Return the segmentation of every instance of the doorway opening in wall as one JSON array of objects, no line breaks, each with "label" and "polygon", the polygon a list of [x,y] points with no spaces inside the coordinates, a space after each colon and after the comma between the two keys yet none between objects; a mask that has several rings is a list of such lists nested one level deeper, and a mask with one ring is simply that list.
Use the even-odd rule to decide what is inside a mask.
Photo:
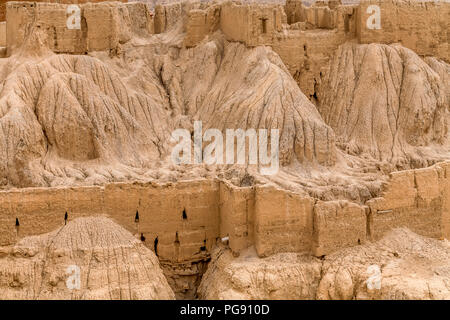
[{"label": "doorway opening in wall", "polygon": [[346,14],[344,18],[344,25],[345,31],[347,34],[350,30],[350,22],[352,15],[350,14]]},{"label": "doorway opening in wall", "polygon": [[267,20],[269,19],[265,18],[261,18],[262,31],[263,34],[267,33]]}]

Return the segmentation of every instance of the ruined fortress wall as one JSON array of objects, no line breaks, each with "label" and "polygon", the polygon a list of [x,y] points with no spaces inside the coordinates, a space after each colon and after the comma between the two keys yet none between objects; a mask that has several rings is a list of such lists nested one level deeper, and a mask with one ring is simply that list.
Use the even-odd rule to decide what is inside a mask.
[{"label": "ruined fortress wall", "polygon": [[220,16],[220,28],[225,35],[228,41],[246,42],[249,37],[249,26],[251,22],[248,18],[249,11],[248,7],[244,6],[238,6],[230,2],[228,2],[222,6]]},{"label": "ruined fortress wall", "polygon": [[0,22],[0,47],[6,47],[6,35],[7,37],[6,30],[6,22]]},{"label": "ruined fortress wall", "polygon": [[[134,230],[134,233],[143,233],[147,240],[147,245],[153,249],[154,241],[158,237],[158,254],[161,259],[173,261],[184,261],[205,255],[203,251],[211,249],[219,235],[219,186],[217,181],[200,181],[181,182],[176,184],[157,185],[153,184],[110,184],[106,186],[104,191],[105,211],[110,216],[130,230]],[[134,220],[137,209],[140,217],[138,231]]]},{"label": "ruined fortress wall", "polygon": [[162,33],[167,31],[180,24],[183,28],[184,32],[187,21],[187,17],[189,10],[195,8],[191,6],[191,3],[185,2],[176,2],[174,3],[165,4],[163,5],[159,4],[155,6],[154,27],[156,34]]},{"label": "ruined fortress wall", "polygon": [[44,188],[20,189],[6,192],[0,192],[0,223],[1,227],[0,238],[0,245],[9,245],[16,241],[15,219],[18,218],[20,223],[19,232],[20,237],[24,236],[35,235],[46,233],[58,228],[63,224],[64,214],[68,210],[72,217],[88,216],[103,213],[103,189],[99,187],[83,187],[81,188],[54,188],[50,189]]},{"label": "ruined fortress wall", "polygon": [[68,53],[83,54],[90,51],[116,50],[120,43],[128,41],[134,34],[140,36],[153,32],[153,17],[147,5],[142,3],[129,3],[125,4],[117,3],[89,3],[80,5],[80,29],[68,29],[67,24],[70,14],[67,13],[68,4],[21,2],[8,2],[6,16],[7,40],[8,54],[10,54],[24,42],[28,32],[33,28],[38,28],[45,33],[48,47],[56,53]]},{"label": "ruined fortress wall", "polygon": [[442,236],[450,240],[450,164],[448,161],[447,163],[443,163],[439,165],[443,170],[439,173],[441,174],[440,179],[440,186],[443,198],[442,211]]},{"label": "ruined fortress wall", "polygon": [[444,237],[450,238],[449,227],[450,217],[449,204],[450,195],[448,171],[449,173],[450,162],[445,162],[428,168],[404,171],[393,173],[391,178],[386,187],[382,197],[369,200],[367,203],[370,208],[369,227],[370,237],[375,240],[380,239],[388,230],[398,227],[407,227],[417,233],[425,236],[437,238]]},{"label": "ruined fortress wall", "polygon": [[[175,184],[157,185],[158,184],[120,183],[107,185],[103,187],[43,188],[18,189],[14,191],[0,192],[0,245],[9,245],[16,241],[15,218],[20,220],[19,237],[41,234],[56,229],[64,224],[64,214],[67,210],[70,219],[83,216],[105,215],[110,217],[134,234],[143,233],[147,240],[147,245],[153,249],[154,241],[158,237],[158,253],[160,258],[173,261],[188,260],[203,255],[202,247],[209,251],[215,243],[219,235],[219,184],[215,181],[188,181]],[[139,223],[135,224],[135,213],[139,211]],[[175,243],[177,232],[179,244],[178,249]]]},{"label": "ruined fortress wall", "polygon": [[292,24],[304,20],[304,16],[302,15],[304,7],[302,5],[302,1],[300,0],[286,0],[285,5],[285,10],[288,24]]},{"label": "ruined fortress wall", "polygon": [[282,252],[310,252],[311,248],[313,231],[313,215],[314,199],[310,197],[297,194],[270,187],[257,187],[255,198],[255,232],[254,241],[256,250],[259,256],[269,256],[275,253]]},{"label": "ruined fortress wall", "polygon": [[[348,40],[355,39],[361,43],[379,42],[388,44],[398,42],[422,55],[433,55],[450,62],[450,51],[448,38],[450,5],[444,2],[402,2],[395,0],[366,0],[357,5],[340,5],[332,1],[327,4],[317,3],[311,7],[303,7],[299,1],[289,1],[285,6],[274,4],[241,4],[231,1],[206,7],[196,3],[176,3],[156,6],[153,14],[145,3],[97,3],[81,4],[82,16],[81,30],[70,30],[66,28],[67,15],[66,11],[67,5],[52,3],[18,2],[8,2],[7,24],[8,32],[7,46],[9,51],[23,43],[26,31],[35,23],[47,32],[50,47],[54,52],[75,53],[100,50],[116,50],[118,45],[127,41],[134,35],[143,36],[154,33],[161,33],[179,25],[186,32],[185,45],[189,47],[197,45],[204,37],[220,28],[228,41],[242,42],[248,46],[269,45],[282,56],[284,62],[289,66],[302,65],[298,68],[290,67],[291,75],[306,74],[299,85],[307,95],[315,94],[308,84],[318,80],[315,74],[317,70],[313,64],[323,65],[338,46]],[[312,50],[321,51],[322,55],[317,59],[312,51],[305,61],[303,52],[293,56],[285,54],[285,47],[289,47],[298,42],[308,42],[307,46]],[[367,21],[373,12],[366,12],[370,5],[380,6],[381,30],[367,28]]]},{"label": "ruined fortress wall", "polygon": [[[363,0],[358,7],[358,31],[357,38],[360,43],[370,43],[374,42],[383,43],[399,43],[421,55],[432,55],[450,61],[450,47],[448,30],[450,29],[450,5],[442,1],[426,1],[422,2],[416,1],[380,0]],[[367,21],[372,14],[368,8],[374,4],[380,7],[381,29],[371,29],[367,27]]]},{"label": "ruined fortress wall", "polygon": [[331,55],[339,45],[343,44],[346,39],[345,34],[341,33],[337,33],[332,30],[320,30],[316,32],[307,32],[299,30],[292,30],[285,36],[277,38],[272,45],[273,50],[278,54],[288,69],[290,73],[297,82],[303,93],[308,97],[313,96],[317,88],[321,81],[321,73],[326,67]]},{"label": "ruined fortress wall", "polygon": [[254,233],[255,205],[255,187],[236,187],[226,182],[220,182],[220,237],[222,238],[229,237],[229,245],[233,252],[238,252],[253,245]]},{"label": "ruined fortress wall", "polygon": [[186,26],[186,34],[184,42],[185,46],[190,47],[194,47],[204,39],[207,35],[212,33],[218,30],[220,22],[220,6],[217,5],[209,7],[205,10],[199,9],[194,9],[189,11],[188,16],[188,20]]},{"label": "ruined fortress wall", "polygon": [[[406,227],[419,234],[433,238],[450,237],[450,162],[444,162],[425,169],[410,170],[393,173],[381,197],[369,200],[366,206],[345,201],[317,201],[309,196],[283,190],[270,186],[236,187],[226,182],[214,180],[201,180],[162,184],[150,183],[115,183],[100,187],[38,188],[21,189],[0,192],[0,245],[11,245],[17,240],[15,218],[19,218],[20,224],[18,236],[22,237],[49,232],[64,225],[64,213],[68,211],[70,219],[83,216],[104,215],[109,216],[137,236],[143,233],[147,246],[153,250],[157,238],[157,252],[162,261],[179,262],[198,261],[206,257],[219,238],[229,237],[229,246],[235,253],[254,245],[259,256],[267,256],[279,252],[307,252],[320,256],[328,254],[342,248],[363,243],[368,239],[377,240],[393,228]],[[135,211],[139,211],[139,223],[135,223]]]},{"label": "ruined fortress wall", "polygon": [[[24,2],[28,2],[32,3],[39,2],[56,3],[63,4],[81,4],[89,2],[95,3],[108,1],[110,0],[37,0],[29,1],[25,0]],[[0,0],[0,21],[5,21],[6,19],[6,6],[7,2],[12,2],[9,0]],[[115,1],[126,2],[128,1],[126,0],[113,0]]]},{"label": "ruined fortress wall", "polygon": [[127,9],[129,18],[130,20],[130,24],[131,32],[138,36],[148,36],[148,34],[154,34],[154,20],[153,13],[148,5],[144,3],[138,2],[134,2],[122,7],[122,10]]}]

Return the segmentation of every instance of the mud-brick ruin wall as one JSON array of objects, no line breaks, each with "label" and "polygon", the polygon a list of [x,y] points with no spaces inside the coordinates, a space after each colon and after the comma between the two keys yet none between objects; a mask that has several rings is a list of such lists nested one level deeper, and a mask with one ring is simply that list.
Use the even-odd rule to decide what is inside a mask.
[{"label": "mud-brick ruin wall", "polygon": [[[148,247],[154,250],[155,239],[158,238],[157,253],[162,261],[181,263],[201,260],[207,257],[213,246],[222,238],[228,237],[231,250],[236,253],[253,245],[260,257],[280,252],[300,252],[322,256],[342,248],[361,244],[368,240],[378,240],[392,228],[405,227],[424,236],[450,239],[450,162],[444,162],[424,169],[410,170],[393,173],[385,186],[381,197],[369,200],[363,205],[344,200],[320,201],[307,195],[279,189],[273,186],[265,185],[246,187],[237,187],[226,182],[217,180],[198,180],[164,184],[148,183],[115,183],[100,187],[42,188],[20,189],[0,192],[0,245],[11,245],[22,237],[49,232],[64,226],[64,213],[68,211],[70,219],[83,216],[106,215],[113,219],[138,237],[143,233]],[[135,211],[139,211],[139,223],[135,222]],[[15,226],[16,216],[20,224],[17,234]]]},{"label": "mud-brick ruin wall", "polygon": [[229,238],[229,246],[234,252],[238,252],[253,245],[254,241],[255,207],[255,189],[258,187],[237,187],[225,182],[220,182],[220,204],[220,238]]},{"label": "mud-brick ruin wall", "polygon": [[6,47],[6,22],[0,22],[0,47]]},{"label": "mud-brick ruin wall", "polygon": [[370,208],[369,225],[369,235],[371,239],[376,240],[380,238],[389,230],[396,227],[406,226],[413,231],[422,235],[437,238],[445,237],[450,239],[450,162],[444,162],[425,169],[410,170],[393,173],[391,178],[385,189],[382,197],[369,200],[367,204]]},{"label": "mud-brick ruin wall", "polygon": [[6,43],[9,55],[25,41],[26,33],[32,28],[38,28],[45,33],[47,46],[56,53],[67,53],[82,54],[92,51],[117,50],[119,44],[127,42],[134,35],[142,36],[153,33],[153,15],[144,3],[89,3],[80,5],[81,15],[80,29],[69,29],[66,24],[70,15],[67,11],[68,4],[23,2],[8,2],[6,17]]},{"label": "mud-brick ruin wall", "polygon": [[[240,41],[248,46],[269,45],[279,55],[305,95],[310,97],[315,96],[316,88],[321,82],[321,73],[327,65],[330,57],[339,46],[350,40],[355,40],[361,43],[377,42],[386,44],[399,43],[421,55],[429,55],[450,61],[450,43],[448,33],[450,29],[450,4],[443,2],[402,2],[394,0],[366,1],[352,5],[340,5],[339,1],[317,2],[311,7],[304,7],[301,0],[288,0],[285,6],[273,4],[264,6],[251,4],[226,3],[222,5],[220,17],[220,28],[228,41]],[[366,9],[373,4],[380,6],[381,30],[367,28],[367,21],[371,15]],[[261,19],[267,18],[267,33],[262,33]],[[273,19],[269,12],[274,12]]]},{"label": "mud-brick ruin wall", "polygon": [[[443,2],[400,2],[395,0],[381,1],[368,0],[356,5],[339,5],[338,1],[331,1],[327,3],[317,2],[312,7],[304,7],[299,0],[290,0],[285,6],[277,4],[242,4],[230,1],[205,7],[194,3],[176,3],[156,6],[153,13],[145,3],[123,3],[117,2],[80,4],[81,12],[81,30],[67,30],[67,4],[24,2],[7,2],[7,45],[9,54],[24,41],[25,33],[34,25],[46,31],[49,48],[58,53],[82,53],[100,50],[115,50],[134,36],[146,36],[167,31],[176,26],[181,26],[185,34],[185,46],[190,47],[197,45],[208,35],[220,29],[228,41],[240,41],[248,46],[269,45],[278,53],[306,95],[314,95],[314,83],[320,81],[319,75],[321,68],[325,67],[330,56],[338,46],[351,39],[356,39],[361,43],[377,42],[382,43],[400,43],[422,55],[432,55],[450,62],[450,52],[448,34],[450,26],[450,4]],[[367,20],[371,14],[366,11],[371,4],[377,4],[381,10],[381,30],[372,30],[367,27]]]},{"label": "mud-brick ruin wall", "polygon": [[276,33],[281,32],[283,26],[287,21],[283,6],[279,5],[264,4],[252,5],[240,5],[233,2],[226,2],[221,6],[220,23],[220,28],[226,36],[227,40],[242,42],[249,46],[263,45],[273,43]]},{"label": "mud-brick ruin wall", "polygon": [[[109,1],[107,0],[36,0],[30,1],[24,0],[31,3],[38,2],[56,3],[65,4],[80,4],[90,2],[95,3]],[[6,3],[11,1],[9,0],[0,0],[0,22],[6,20]],[[114,1],[127,2],[127,0],[126,0],[116,0]]]},{"label": "mud-brick ruin wall", "polygon": [[[365,0],[360,3],[357,12],[357,38],[360,43],[371,43],[375,42],[384,43],[399,43],[421,55],[427,55],[436,56],[450,62],[450,40],[449,36],[450,24],[450,3],[443,1],[427,1],[423,2],[390,0]],[[367,28],[367,19],[372,15],[366,11],[370,5],[376,5],[380,7],[381,29],[371,29]]]},{"label": "mud-brick ruin wall", "polygon": [[[16,241],[15,219],[18,218],[20,224],[18,234],[19,238],[50,232],[64,226],[64,214],[67,210],[70,219],[85,216],[105,215],[110,217],[134,234],[138,236],[142,233],[146,238],[146,244],[154,250],[154,240],[158,238],[157,252],[162,260],[181,261],[198,258],[205,254],[202,249],[210,251],[219,236],[219,185],[217,181],[208,181],[202,180],[181,182],[175,184],[129,183],[117,183],[99,187],[47,188],[31,188],[0,192],[0,245],[10,245]],[[135,222],[136,211],[139,211],[139,223]]]},{"label": "mud-brick ruin wall", "polygon": [[[209,252],[219,236],[219,184],[215,181],[190,181],[175,184],[161,185],[131,184],[111,184],[106,186],[104,192],[105,209],[107,214],[130,230],[135,230],[138,234],[143,233],[147,240],[147,245],[153,249],[154,239],[158,238],[157,252],[160,259],[179,262],[202,257],[207,249]],[[136,209],[139,211],[139,231],[134,221]]]},{"label": "mud-brick ruin wall", "polygon": [[255,196],[255,234],[254,238],[255,248],[259,256],[267,256],[279,252],[310,252],[312,243],[313,233],[313,221],[314,199],[309,197],[269,187],[261,187],[257,189]]},{"label": "mud-brick ruin wall", "polygon": [[188,18],[186,24],[186,34],[185,38],[184,43],[186,47],[194,47],[204,39],[206,35],[211,34],[219,29],[220,19],[220,6],[214,5],[205,10],[196,9],[190,10],[188,14]]}]

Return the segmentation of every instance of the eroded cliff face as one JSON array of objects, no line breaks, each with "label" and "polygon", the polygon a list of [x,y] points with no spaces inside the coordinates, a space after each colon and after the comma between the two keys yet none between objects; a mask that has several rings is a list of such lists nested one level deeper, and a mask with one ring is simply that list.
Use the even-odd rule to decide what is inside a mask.
[{"label": "eroded cliff face", "polygon": [[[450,71],[447,36],[449,4],[437,2],[424,5],[402,1],[370,1],[381,7],[381,23],[387,33],[366,28],[368,2],[344,5],[337,1],[319,1],[310,7],[296,0],[284,4],[225,1],[159,4],[129,3],[80,4],[81,29],[67,29],[67,5],[51,3],[9,3],[6,22],[8,33],[2,38],[0,73],[0,242],[10,247],[2,249],[0,287],[9,298],[90,298],[135,299],[202,298],[273,299],[448,298],[448,243],[439,239],[449,237],[450,159]],[[176,164],[170,156],[176,142],[170,136],[175,129],[187,129],[194,141],[194,121],[202,121],[202,130],[215,129],[225,137],[227,129],[279,129],[279,173],[267,176],[246,157],[243,164]],[[64,266],[70,261],[90,270],[80,293],[64,290]],[[382,289],[368,290],[366,279],[369,266],[380,265],[384,280]],[[60,228],[60,217],[68,210],[71,222]],[[435,274],[421,267],[424,258]],[[432,28],[422,30],[427,21],[436,21]],[[21,221],[20,228],[12,229],[16,217]],[[106,215],[128,231],[105,219]],[[140,211],[140,221],[135,221],[136,211]],[[40,275],[31,266],[40,266]]]},{"label": "eroded cliff face", "polygon": [[228,250],[221,249],[217,250],[199,288],[199,297],[206,299],[323,299],[327,300],[372,299],[450,299],[449,276],[450,246],[448,242],[421,237],[406,229],[396,229],[377,242],[345,249],[320,259],[291,253],[280,253],[264,259],[257,258],[254,252],[250,250],[235,259]]},{"label": "eroded cliff face", "polygon": [[[315,106],[304,96],[285,68],[279,57],[269,48],[246,48],[243,44],[230,43],[220,37],[193,49],[184,49],[177,53],[158,54],[153,45],[146,53],[130,48],[130,54],[138,54],[139,68],[131,65],[117,72],[107,65],[115,60],[102,62],[90,56],[50,55],[39,62],[26,62],[14,68],[7,76],[2,91],[2,149],[11,149],[2,159],[4,182],[23,187],[65,184],[63,180],[85,184],[138,178],[138,172],[152,169],[154,160],[166,160],[171,144],[169,140],[171,130],[180,126],[192,130],[192,120],[202,121],[204,130],[214,128],[224,132],[228,129],[279,129],[280,141],[280,163],[286,165],[294,161],[334,165],[336,158],[335,139],[333,131],[323,121]],[[120,75],[132,70],[131,77],[127,79]]]},{"label": "eroded cliff face", "polygon": [[[66,4],[9,5],[8,52],[13,55],[1,62],[1,75],[4,80],[0,98],[2,147],[5,151],[0,160],[2,185],[20,187],[93,184],[132,180],[151,180],[174,181],[190,178],[222,176],[236,183],[249,174],[254,181],[273,183],[290,190],[305,192],[322,200],[347,199],[362,202],[378,195],[387,173],[397,170],[422,167],[447,159],[449,151],[448,128],[449,124],[448,63],[438,58],[428,57],[424,59],[400,45],[367,44],[348,44],[362,22],[355,18],[362,7],[320,4],[310,7],[270,4],[204,3],[186,2],[151,8],[141,3],[119,4],[82,4],[82,30],[67,30],[65,17],[59,17]],[[177,166],[171,161],[170,152],[174,146],[169,134],[178,127],[192,131],[195,120],[203,121],[203,131],[213,128],[225,133],[227,129],[280,129],[280,170],[276,176],[262,177],[254,165]],[[87,43],[83,51],[72,46],[78,43]],[[310,20],[312,12],[324,20]],[[261,19],[266,21],[266,29],[261,30]],[[236,15],[235,24],[229,19]]]}]

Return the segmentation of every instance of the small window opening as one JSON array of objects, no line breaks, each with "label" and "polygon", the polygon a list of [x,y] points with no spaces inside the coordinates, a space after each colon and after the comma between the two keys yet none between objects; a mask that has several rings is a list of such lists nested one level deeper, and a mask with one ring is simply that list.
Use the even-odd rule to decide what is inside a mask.
[{"label": "small window opening", "polygon": [[156,256],[158,256],[157,250],[159,239],[158,241],[158,237],[156,237],[154,241],[154,251]]},{"label": "small window opening", "polygon": [[262,32],[263,34],[267,33],[267,20],[269,19],[265,18],[261,18],[260,21],[261,19],[262,28]]}]

